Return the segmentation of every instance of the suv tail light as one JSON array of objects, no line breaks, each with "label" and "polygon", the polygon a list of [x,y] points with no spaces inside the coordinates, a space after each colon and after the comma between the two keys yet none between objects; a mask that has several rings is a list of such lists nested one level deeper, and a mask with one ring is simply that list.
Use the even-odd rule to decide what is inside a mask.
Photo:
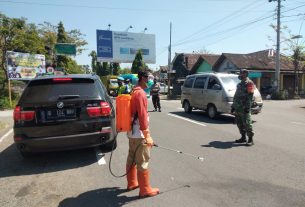
[{"label": "suv tail light", "polygon": [[33,120],[35,115],[35,111],[21,111],[21,107],[20,106],[16,106],[16,108],[14,110],[14,121],[29,121]]},{"label": "suv tail light", "polygon": [[53,78],[53,82],[71,82],[72,80],[72,78]]},{"label": "suv tail light", "polygon": [[87,112],[90,117],[108,116],[111,114],[111,109],[110,105],[106,102],[102,102],[104,101],[100,102],[100,106],[94,107],[87,107]]}]

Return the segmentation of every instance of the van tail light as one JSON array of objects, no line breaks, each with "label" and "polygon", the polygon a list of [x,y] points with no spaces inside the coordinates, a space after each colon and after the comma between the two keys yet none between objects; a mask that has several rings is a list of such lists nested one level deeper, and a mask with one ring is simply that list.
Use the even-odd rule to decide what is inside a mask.
[{"label": "van tail light", "polygon": [[30,121],[34,119],[35,115],[35,111],[22,111],[20,106],[16,106],[16,108],[14,110],[14,115],[13,113],[14,121]]},{"label": "van tail light", "polygon": [[96,117],[105,116],[109,116],[111,113],[111,109],[110,105],[106,102],[102,102],[104,101],[100,102],[100,106],[94,107],[87,107],[87,112],[90,117]]}]

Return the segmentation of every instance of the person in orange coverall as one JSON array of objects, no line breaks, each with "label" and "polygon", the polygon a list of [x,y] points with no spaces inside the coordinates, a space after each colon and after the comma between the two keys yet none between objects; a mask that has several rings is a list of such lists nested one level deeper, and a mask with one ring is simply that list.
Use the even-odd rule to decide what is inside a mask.
[{"label": "person in orange coverall", "polygon": [[144,89],[147,88],[148,77],[149,73],[146,71],[140,71],[138,74],[138,85],[134,87],[131,93],[131,118],[132,116],[131,125],[131,130],[127,133],[129,140],[129,150],[128,154],[126,167],[127,175],[127,190],[133,190],[139,187],[139,197],[147,197],[154,196],[160,193],[158,188],[152,188],[150,185],[150,175],[148,167],[149,162],[150,158],[150,151],[153,145],[153,140],[150,135],[149,126],[148,101]]}]

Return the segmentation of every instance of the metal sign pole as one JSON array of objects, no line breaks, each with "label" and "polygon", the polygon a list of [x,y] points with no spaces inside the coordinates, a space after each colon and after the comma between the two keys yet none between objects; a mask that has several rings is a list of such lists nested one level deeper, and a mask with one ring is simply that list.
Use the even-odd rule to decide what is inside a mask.
[{"label": "metal sign pole", "polygon": [[9,96],[10,106],[12,109],[12,101],[11,92],[11,88],[10,79],[8,79],[8,88]]}]

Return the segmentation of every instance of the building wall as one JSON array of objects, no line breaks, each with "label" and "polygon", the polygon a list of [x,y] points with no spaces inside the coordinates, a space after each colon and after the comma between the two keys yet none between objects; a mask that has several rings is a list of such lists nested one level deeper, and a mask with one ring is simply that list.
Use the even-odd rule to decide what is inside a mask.
[{"label": "building wall", "polygon": [[213,69],[217,72],[229,72],[233,71],[237,69],[231,62],[226,59],[222,62],[222,64],[217,68],[215,68]]},{"label": "building wall", "polygon": [[211,72],[212,72],[212,66],[208,63],[205,61],[204,60],[198,69],[197,69],[196,73]]}]

